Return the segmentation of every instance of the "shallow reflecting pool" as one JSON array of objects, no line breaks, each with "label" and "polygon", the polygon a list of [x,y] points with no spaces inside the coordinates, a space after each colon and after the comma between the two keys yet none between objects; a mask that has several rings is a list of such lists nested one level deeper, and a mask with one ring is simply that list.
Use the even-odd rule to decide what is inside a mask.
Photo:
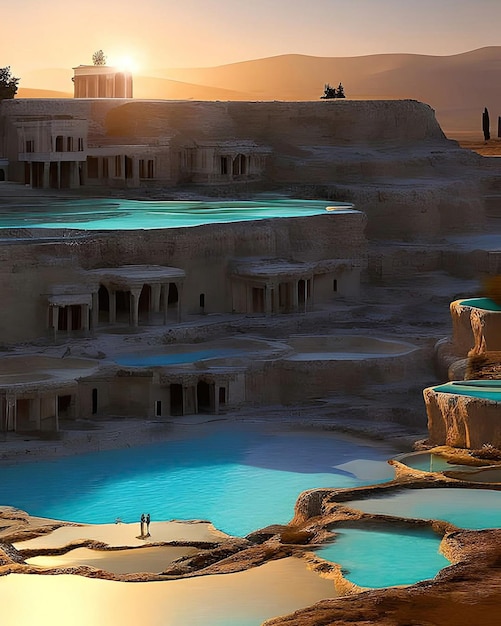
[{"label": "shallow reflecting pool", "polygon": [[451,564],[439,551],[441,537],[429,529],[389,530],[368,530],[348,528],[335,528],[336,542],[317,551],[319,556],[329,561],[337,563],[342,567],[345,577],[352,582],[363,587],[380,588],[390,586],[411,584],[434,577],[440,569]]},{"label": "shallow reflecting pool", "polygon": [[122,230],[188,227],[206,224],[256,220],[285,217],[304,217],[323,214],[327,216],[354,209],[351,203],[336,203],[333,210],[327,212],[327,206],[332,203],[325,200],[306,200],[286,198],[274,198],[249,201],[139,201],[121,199],[98,199],[54,201],[47,205],[25,206],[20,211],[18,206],[3,207],[0,213],[0,228],[35,228],[97,230]]}]

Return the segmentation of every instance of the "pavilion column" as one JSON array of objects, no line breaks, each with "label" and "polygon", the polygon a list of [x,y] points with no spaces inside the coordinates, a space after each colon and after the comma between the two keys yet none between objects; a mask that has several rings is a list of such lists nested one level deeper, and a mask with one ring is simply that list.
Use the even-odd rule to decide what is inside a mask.
[{"label": "pavilion column", "polygon": [[16,431],[16,398],[15,394],[12,395],[7,395],[6,400],[6,431]]},{"label": "pavilion column", "polygon": [[150,310],[155,313],[160,313],[160,301],[162,285],[160,284],[155,284],[151,286],[151,289]]},{"label": "pavilion column", "polygon": [[272,313],[276,313],[275,314],[279,312],[279,290],[278,285],[274,285],[273,287],[272,294]]},{"label": "pavilion column", "polygon": [[114,289],[109,289],[109,323],[111,324],[115,324],[116,322],[116,293]]},{"label": "pavilion column", "polygon": [[42,403],[42,397],[38,396],[33,399],[31,403],[32,409],[32,414],[30,415],[30,419],[33,418],[36,422],[36,430],[41,431],[41,420],[43,404]]},{"label": "pavilion column", "polygon": [[266,284],[264,288],[265,292],[265,314],[267,315],[271,315],[272,303],[272,293],[271,286],[267,284]]},{"label": "pavilion column", "polygon": [[181,282],[179,283],[175,283],[178,292],[177,311],[177,320],[178,324],[181,321],[183,313],[182,300],[183,290],[184,284],[185,283]]},{"label": "pavilion column", "polygon": [[44,162],[43,175],[43,183],[42,185],[44,189],[48,189],[50,186],[50,162]]},{"label": "pavilion column", "polygon": [[170,289],[170,283],[165,283],[167,284],[162,285],[161,289],[163,290],[163,324],[165,325],[167,324],[168,312],[168,300]]},{"label": "pavilion column", "polygon": [[141,288],[139,289],[131,289],[130,294],[130,317],[132,327],[138,327],[139,323],[139,300],[141,292]]},{"label": "pavilion column", "polygon": [[298,288],[298,280],[294,280],[293,283],[292,303],[293,309],[294,312],[298,312],[299,307]]},{"label": "pavilion column", "polygon": [[94,331],[98,325],[99,319],[99,301],[98,292],[92,292],[92,298],[91,321],[91,327]]},{"label": "pavilion column", "polygon": [[54,396],[54,414],[55,430],[59,432],[59,424],[58,405],[58,399],[57,392]]},{"label": "pavilion column", "polygon": [[82,325],[82,329],[86,334],[89,330],[89,319],[90,315],[89,306],[88,304],[82,304],[81,307]]},{"label": "pavilion column", "polygon": [[52,321],[54,333],[54,338],[55,342],[57,340],[57,336],[59,323],[59,306],[55,305],[53,306],[52,317]]},{"label": "pavilion column", "polygon": [[73,315],[73,311],[72,306],[66,306],[67,312],[67,319],[66,330],[68,335],[71,331],[72,329]]},{"label": "pavilion column", "polygon": [[311,276],[308,282],[309,282],[310,288],[310,303],[309,301],[310,307],[310,311],[314,304],[314,283],[313,276]]}]

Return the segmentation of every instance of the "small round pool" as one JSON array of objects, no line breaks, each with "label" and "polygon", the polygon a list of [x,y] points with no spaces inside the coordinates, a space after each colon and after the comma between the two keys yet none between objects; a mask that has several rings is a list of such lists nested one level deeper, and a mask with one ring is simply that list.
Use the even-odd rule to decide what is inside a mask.
[{"label": "small round pool", "polygon": [[445,393],[484,399],[496,402],[501,402],[501,380],[485,380],[453,381],[439,386],[433,387],[433,391],[440,393]]},{"label": "small round pool", "polygon": [[427,452],[414,452],[414,453],[399,455],[393,459],[410,468],[425,472],[442,472],[450,470],[459,470],[463,472],[469,472],[478,471],[479,466],[457,464],[443,456]]},{"label": "small round pool", "polygon": [[461,300],[459,305],[472,307],[481,309],[489,311],[501,312],[501,306],[489,298],[483,297],[481,298],[474,298]]},{"label": "small round pool", "polygon": [[394,356],[406,354],[417,349],[414,345],[404,342],[354,335],[296,335],[289,338],[288,343],[294,351],[293,355],[289,356],[288,360],[300,361],[319,360],[353,360],[370,359],[389,356]]},{"label": "small round pool", "polygon": [[252,358],[269,356],[275,353],[280,353],[287,349],[285,345],[278,342],[247,338],[226,338],[220,340],[194,344],[182,344],[166,346],[161,349],[150,350],[146,349],[131,353],[120,354],[113,357],[114,362],[120,365],[132,367],[165,367],[191,364],[204,361],[225,360],[233,361],[238,358]]}]

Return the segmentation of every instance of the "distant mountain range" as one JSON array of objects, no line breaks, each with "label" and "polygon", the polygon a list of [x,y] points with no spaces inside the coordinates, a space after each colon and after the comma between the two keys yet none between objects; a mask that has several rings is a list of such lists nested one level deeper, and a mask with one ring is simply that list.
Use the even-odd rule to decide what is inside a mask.
[{"label": "distant mountain range", "polygon": [[[360,99],[394,99],[409,98],[426,102],[433,107],[444,130],[450,134],[481,131],[481,120],[484,107],[489,108],[492,134],[497,133],[497,119],[501,112],[501,46],[484,48],[452,56],[433,56],[409,54],[389,54],[354,57],[318,57],[290,54],[206,68],[167,68],[154,71],[151,76],[134,76],[134,97],[148,99],[239,100],[318,100],[322,94],[325,82],[335,86],[342,82],[347,98]],[[18,97],[72,97],[71,70],[55,69],[34,71],[22,77]]]}]

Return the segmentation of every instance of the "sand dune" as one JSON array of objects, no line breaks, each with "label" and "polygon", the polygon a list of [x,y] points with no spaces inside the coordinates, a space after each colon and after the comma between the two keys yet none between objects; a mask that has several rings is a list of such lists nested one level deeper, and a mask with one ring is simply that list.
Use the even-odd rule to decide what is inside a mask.
[{"label": "sand dune", "polygon": [[[446,132],[481,131],[481,113],[487,106],[491,115],[491,131],[493,135],[497,132],[497,118],[501,113],[501,83],[498,78],[501,67],[501,46],[484,48],[452,56],[433,56],[409,54],[389,54],[354,57],[318,57],[290,54],[207,68],[165,68],[150,72],[148,76],[136,76],[134,80],[134,94],[136,98],[155,99],[243,100],[318,100],[322,94],[325,82],[335,85],[342,81],[348,98],[359,99],[391,99],[410,98],[428,103],[435,109],[440,123]],[[66,92],[71,91],[71,71],[58,69],[30,73],[21,80],[22,91],[30,88],[56,90]]]}]

